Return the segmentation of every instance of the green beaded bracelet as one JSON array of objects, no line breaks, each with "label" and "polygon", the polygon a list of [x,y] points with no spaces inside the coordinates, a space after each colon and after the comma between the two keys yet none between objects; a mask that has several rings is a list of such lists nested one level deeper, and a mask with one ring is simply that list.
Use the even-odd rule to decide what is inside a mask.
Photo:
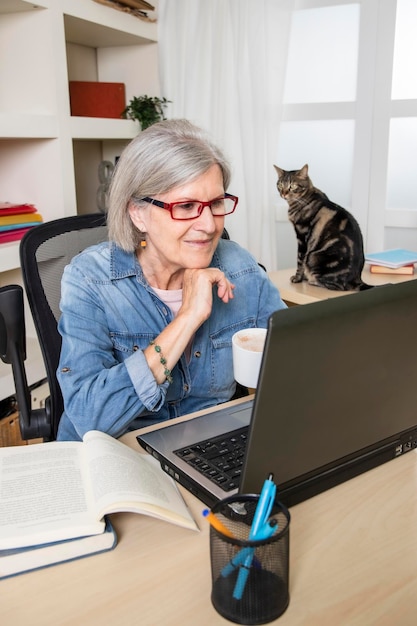
[{"label": "green beaded bracelet", "polygon": [[152,340],[150,343],[158,354],[160,358],[160,362],[164,367],[164,374],[169,383],[172,384],[173,380],[170,369],[166,368],[166,364],[167,362],[164,356],[163,356],[161,347],[158,345],[154,343],[156,342]]}]

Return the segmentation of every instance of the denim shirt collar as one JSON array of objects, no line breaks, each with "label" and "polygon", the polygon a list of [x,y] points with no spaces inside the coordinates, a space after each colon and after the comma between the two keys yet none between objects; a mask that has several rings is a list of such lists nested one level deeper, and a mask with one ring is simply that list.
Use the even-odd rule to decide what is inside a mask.
[{"label": "denim shirt collar", "polygon": [[113,242],[110,242],[110,279],[115,280],[137,275],[137,274],[142,272],[139,264],[134,253],[125,251]]}]

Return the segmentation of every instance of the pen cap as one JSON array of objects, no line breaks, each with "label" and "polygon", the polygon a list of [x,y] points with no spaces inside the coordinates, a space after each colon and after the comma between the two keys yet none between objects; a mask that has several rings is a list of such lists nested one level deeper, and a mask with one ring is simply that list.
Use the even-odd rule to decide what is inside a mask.
[{"label": "pen cap", "polygon": [[[234,495],[218,502],[213,506],[212,511],[216,518],[230,530],[234,538],[226,537],[210,527],[210,555],[212,582],[211,601],[218,613],[230,621],[241,624],[257,624],[266,623],[279,617],[286,609],[289,603],[289,540],[290,514],[287,508],[277,500],[274,501],[268,522],[269,530],[265,526],[259,536],[265,537],[256,541],[249,538],[255,513],[260,495]],[[244,574],[244,584],[242,585],[242,574]]]}]

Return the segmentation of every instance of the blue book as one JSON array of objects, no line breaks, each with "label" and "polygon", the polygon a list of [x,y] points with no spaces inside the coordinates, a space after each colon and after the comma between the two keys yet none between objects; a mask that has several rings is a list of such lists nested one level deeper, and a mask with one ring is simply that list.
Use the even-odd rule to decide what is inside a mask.
[{"label": "blue book", "polygon": [[365,254],[365,261],[371,264],[383,266],[391,268],[397,268],[412,264],[417,263],[417,252],[405,249],[392,249],[376,253]]},{"label": "blue book", "polygon": [[59,563],[66,562],[112,550],[117,545],[117,536],[111,523],[107,517],[104,533],[70,539],[22,548],[0,550],[0,579],[6,578],[34,570],[51,566]]}]

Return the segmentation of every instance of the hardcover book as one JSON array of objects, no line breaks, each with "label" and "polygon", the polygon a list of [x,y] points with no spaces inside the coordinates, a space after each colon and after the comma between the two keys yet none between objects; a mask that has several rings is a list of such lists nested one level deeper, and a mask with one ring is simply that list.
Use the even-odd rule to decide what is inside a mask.
[{"label": "hardcover book", "polygon": [[414,264],[410,264],[402,266],[397,268],[393,268],[380,265],[375,265],[371,264],[369,268],[370,272],[374,274],[379,274],[402,275],[414,275]]},{"label": "hardcover book", "polygon": [[36,206],[29,204],[15,204],[7,202],[0,202],[0,216],[5,216],[10,215],[36,213],[37,211]]},{"label": "hardcover book", "polygon": [[365,255],[365,261],[371,264],[376,265],[384,266],[392,268],[396,268],[415,263],[417,262],[417,252],[405,249],[393,249]]},{"label": "hardcover book", "polygon": [[0,579],[6,578],[27,572],[65,562],[97,554],[111,550],[117,545],[117,537],[111,522],[107,519],[104,531],[100,534],[80,537],[22,548],[15,548],[0,550]]}]

